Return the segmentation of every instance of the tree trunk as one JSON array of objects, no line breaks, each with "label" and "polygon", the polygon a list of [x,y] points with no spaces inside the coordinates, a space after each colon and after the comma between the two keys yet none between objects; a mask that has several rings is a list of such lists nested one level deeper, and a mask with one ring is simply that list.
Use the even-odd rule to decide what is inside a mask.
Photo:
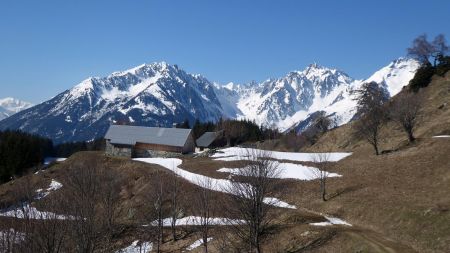
[{"label": "tree trunk", "polygon": [[262,253],[261,248],[259,244],[259,242],[257,246],[256,244],[255,253]]},{"label": "tree trunk", "polygon": [[208,253],[208,243],[207,236],[208,235],[204,236],[203,240],[204,248],[204,253]]},{"label": "tree trunk", "polygon": [[378,146],[375,142],[373,145],[373,146],[375,150],[375,154],[378,155],[379,155],[379,151]]},{"label": "tree trunk", "polygon": [[321,181],[321,185],[322,199],[323,201],[327,201],[326,196],[326,183],[324,178],[322,178]]},{"label": "tree trunk", "polygon": [[415,141],[415,138],[412,131],[408,131],[408,138],[410,143]]},{"label": "tree trunk", "polygon": [[172,237],[173,241],[176,241],[177,240],[176,231],[176,227],[174,226],[172,226]]}]

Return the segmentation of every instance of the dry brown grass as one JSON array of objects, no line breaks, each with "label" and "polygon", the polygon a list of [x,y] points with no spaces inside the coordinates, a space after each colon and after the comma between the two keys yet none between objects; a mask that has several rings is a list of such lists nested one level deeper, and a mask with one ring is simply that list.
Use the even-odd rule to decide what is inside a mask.
[{"label": "dry brown grass", "polygon": [[[381,150],[395,150],[388,154],[375,156],[371,147],[365,143],[352,137],[350,124],[326,133],[309,151],[352,151],[353,155],[333,165],[331,170],[344,176],[340,178],[329,178],[328,183],[328,202],[321,201],[318,182],[312,181],[282,180],[283,187],[287,195],[282,199],[298,206],[297,210],[278,209],[275,214],[278,224],[264,246],[265,252],[443,252],[450,252],[450,138],[439,139],[431,138],[433,135],[450,134],[450,72],[443,78],[435,77],[429,88],[424,89],[426,100],[416,132],[417,142],[408,145],[406,134],[401,131],[400,127],[390,123],[383,129]],[[149,190],[150,178],[162,173],[166,179],[171,177],[171,172],[159,166],[131,161],[127,159],[106,157],[102,152],[81,152],[72,156],[65,163],[56,164],[37,174],[31,174],[0,186],[0,203],[4,208],[14,202],[14,187],[28,186],[32,189],[47,188],[52,178],[60,182],[74,163],[93,157],[106,167],[117,171],[124,179],[121,187],[120,220],[124,227],[119,237],[113,243],[118,249],[127,246],[136,239],[144,239],[145,233],[142,226],[145,222],[139,209],[143,207]],[[242,166],[242,162],[223,162],[205,158],[184,157],[182,168],[192,172],[216,178],[226,178],[229,174],[216,171],[223,167],[233,168]],[[181,227],[179,232],[181,239],[176,242],[169,241],[169,230],[163,248],[164,252],[178,252],[201,237],[192,227]],[[185,217],[195,214],[194,198],[199,191],[198,187],[182,179],[181,190],[182,194],[181,203]],[[336,226],[326,227],[313,227],[307,223],[325,221],[321,213],[339,217],[354,225],[353,227]],[[213,197],[216,217],[228,217],[223,206],[226,201],[226,194],[214,192]],[[210,252],[222,252],[219,238],[229,235],[225,228],[214,228],[211,236],[217,239],[211,242]],[[0,218],[0,227],[8,223],[8,219]],[[287,151],[282,146],[276,149]],[[201,248],[197,248],[194,252],[201,252]],[[301,163],[307,165],[315,165],[312,163]],[[60,191],[64,194],[64,186]]]},{"label": "dry brown grass", "polygon": [[313,209],[335,214],[358,226],[372,230],[400,243],[411,246],[419,252],[450,252],[450,138],[432,138],[433,135],[450,134],[450,72],[444,77],[435,77],[429,87],[423,90],[426,99],[415,135],[419,138],[414,144],[408,144],[406,135],[396,124],[390,123],[383,130],[382,150],[394,150],[390,153],[378,156],[374,156],[372,148],[362,141],[354,139],[351,135],[351,125],[344,126],[328,133],[314,146],[305,150],[314,151],[353,151],[353,155],[337,163],[334,169],[344,176],[330,183],[329,196],[337,195],[330,200],[322,203],[316,195],[316,186],[312,181],[298,186],[298,190],[303,193],[297,200],[303,206]]}]

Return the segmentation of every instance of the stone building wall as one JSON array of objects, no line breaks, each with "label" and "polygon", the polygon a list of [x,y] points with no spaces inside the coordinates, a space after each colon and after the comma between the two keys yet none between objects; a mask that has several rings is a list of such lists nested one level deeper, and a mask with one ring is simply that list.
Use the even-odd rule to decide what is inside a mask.
[{"label": "stone building wall", "polygon": [[105,153],[108,155],[122,157],[127,157],[131,158],[132,156],[132,148],[131,146],[121,145],[115,145],[111,144],[108,140],[106,140]]},{"label": "stone building wall", "polygon": [[133,157],[138,158],[150,158],[155,157],[170,158],[174,158],[179,157],[182,155],[179,153],[170,152],[164,151],[150,150],[142,149],[135,149],[133,153]]}]

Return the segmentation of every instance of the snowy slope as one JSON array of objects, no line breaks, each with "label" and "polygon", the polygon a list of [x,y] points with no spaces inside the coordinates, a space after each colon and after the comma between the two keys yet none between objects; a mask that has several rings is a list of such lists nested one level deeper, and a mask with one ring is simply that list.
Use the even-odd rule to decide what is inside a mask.
[{"label": "snowy slope", "polygon": [[0,120],[1,120],[23,110],[30,108],[32,105],[31,103],[22,101],[14,98],[8,97],[9,98],[0,99]]},{"label": "snowy slope", "polygon": [[114,73],[106,77],[90,77],[68,90],[41,104],[3,120],[0,125],[0,129],[19,129],[51,138],[56,142],[90,140],[103,137],[110,124],[121,123],[149,126],[170,126],[188,119],[192,122],[196,119],[203,121],[215,121],[222,117],[227,118],[249,119],[265,127],[276,127],[281,130],[294,129],[301,131],[316,117],[319,111],[323,111],[328,115],[336,118],[338,124],[345,124],[353,118],[356,104],[350,92],[366,81],[376,81],[392,96],[399,92],[403,86],[408,84],[419,65],[415,60],[400,58],[381,69],[366,80],[355,80],[342,71],[313,64],[303,70],[289,72],[286,76],[258,83],[254,82],[245,84],[230,83],[223,85],[211,82],[204,77],[187,73],[175,65],[171,65],[164,62],[141,65],[128,70]]},{"label": "snowy slope", "polygon": [[388,91],[390,96],[397,94],[403,86],[407,85],[419,66],[418,62],[411,59],[399,58],[377,72],[365,80],[356,80],[341,71],[313,64],[301,71],[292,71],[284,77],[276,79],[270,79],[259,84],[243,85],[230,84],[220,87],[215,86],[220,101],[226,101],[228,107],[232,108],[233,102],[237,108],[234,112],[237,118],[253,120],[257,123],[271,128],[276,127],[282,130],[295,128],[300,131],[307,127],[309,122],[318,111],[324,111],[326,115],[333,116],[339,125],[349,122],[355,114],[356,101],[352,95],[352,90],[359,88],[362,83],[374,81],[379,83],[381,87]]},{"label": "snowy slope", "polygon": [[400,92],[403,87],[408,84],[411,79],[413,78],[416,71],[420,65],[417,61],[405,58],[400,58],[395,60],[385,67],[374,73],[372,76],[365,80],[365,82],[375,82],[381,85],[385,86],[391,96],[393,96]]}]

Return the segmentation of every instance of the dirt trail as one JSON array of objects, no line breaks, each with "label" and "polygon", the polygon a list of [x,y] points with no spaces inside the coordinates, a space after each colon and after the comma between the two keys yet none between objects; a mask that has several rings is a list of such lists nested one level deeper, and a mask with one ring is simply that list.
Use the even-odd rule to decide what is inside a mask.
[{"label": "dirt trail", "polygon": [[[337,225],[332,225],[338,227],[339,227],[338,231],[344,234],[357,241],[365,242],[363,244],[370,246],[373,252],[386,253],[414,253],[418,252],[411,247],[392,240],[372,230],[352,225],[351,227],[347,226]],[[302,211],[325,217],[324,214],[316,211],[301,207],[297,209]]]},{"label": "dirt trail", "polygon": [[375,252],[386,253],[401,253],[406,252],[411,253],[418,252],[410,247],[391,240],[373,231],[365,229],[357,228],[353,228],[349,229],[346,229],[341,232],[356,240],[363,241],[372,248]]}]

